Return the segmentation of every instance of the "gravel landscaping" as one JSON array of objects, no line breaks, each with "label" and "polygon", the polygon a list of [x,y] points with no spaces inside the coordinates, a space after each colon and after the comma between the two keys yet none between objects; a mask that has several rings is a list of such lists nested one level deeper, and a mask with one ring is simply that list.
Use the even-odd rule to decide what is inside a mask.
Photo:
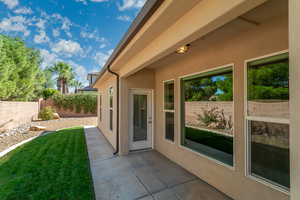
[{"label": "gravel landscaping", "polygon": [[0,152],[15,144],[16,144],[22,141],[41,134],[45,131],[29,131],[30,126],[33,125],[37,125],[46,127],[46,131],[54,131],[58,129],[67,128],[77,126],[92,125],[96,125],[97,123],[97,117],[79,117],[77,118],[63,118],[55,120],[41,121],[36,121],[31,123],[25,124],[10,130],[3,133],[0,133]]}]

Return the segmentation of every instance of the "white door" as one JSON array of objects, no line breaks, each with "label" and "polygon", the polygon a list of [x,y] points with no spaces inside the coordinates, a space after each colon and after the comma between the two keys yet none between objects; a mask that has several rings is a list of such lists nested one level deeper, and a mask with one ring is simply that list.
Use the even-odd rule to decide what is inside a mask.
[{"label": "white door", "polygon": [[136,150],[143,149],[152,148],[152,132],[153,128],[152,117],[152,90],[146,89],[132,89],[130,91],[129,104],[130,102],[129,109],[129,144],[130,150]]}]

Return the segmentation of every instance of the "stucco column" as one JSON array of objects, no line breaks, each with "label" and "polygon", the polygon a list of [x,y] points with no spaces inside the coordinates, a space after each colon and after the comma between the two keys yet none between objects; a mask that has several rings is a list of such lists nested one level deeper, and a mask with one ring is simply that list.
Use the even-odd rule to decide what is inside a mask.
[{"label": "stucco column", "polygon": [[289,0],[289,40],[290,62],[290,116],[291,120],[290,127],[290,149],[291,171],[291,200],[300,200],[300,20],[300,0]]},{"label": "stucco column", "polygon": [[129,106],[128,97],[129,96],[128,91],[127,80],[124,78],[120,77],[120,83],[119,81],[120,87],[120,108],[119,106],[120,118],[119,123],[120,129],[119,148],[120,146],[119,153],[121,155],[127,155],[129,151],[128,140],[129,142],[128,133],[128,127],[129,129],[128,122],[128,104]]}]

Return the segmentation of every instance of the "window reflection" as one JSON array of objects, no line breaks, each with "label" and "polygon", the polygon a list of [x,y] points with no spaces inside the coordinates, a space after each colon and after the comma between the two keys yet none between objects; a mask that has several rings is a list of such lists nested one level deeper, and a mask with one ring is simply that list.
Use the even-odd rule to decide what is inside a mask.
[{"label": "window reflection", "polygon": [[233,90],[232,67],[224,68],[224,69],[186,78],[182,80],[182,88],[183,100],[182,104],[184,116],[183,145],[194,150],[220,161],[233,166]]}]

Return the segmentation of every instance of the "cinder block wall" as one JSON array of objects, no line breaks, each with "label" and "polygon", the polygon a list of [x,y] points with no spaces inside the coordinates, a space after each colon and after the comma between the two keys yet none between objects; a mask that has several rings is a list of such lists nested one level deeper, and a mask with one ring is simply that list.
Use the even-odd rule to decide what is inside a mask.
[{"label": "cinder block wall", "polygon": [[29,122],[34,118],[37,118],[39,110],[39,103],[37,102],[16,102],[4,101],[0,101],[0,132],[1,132],[7,129],[10,129]]}]

